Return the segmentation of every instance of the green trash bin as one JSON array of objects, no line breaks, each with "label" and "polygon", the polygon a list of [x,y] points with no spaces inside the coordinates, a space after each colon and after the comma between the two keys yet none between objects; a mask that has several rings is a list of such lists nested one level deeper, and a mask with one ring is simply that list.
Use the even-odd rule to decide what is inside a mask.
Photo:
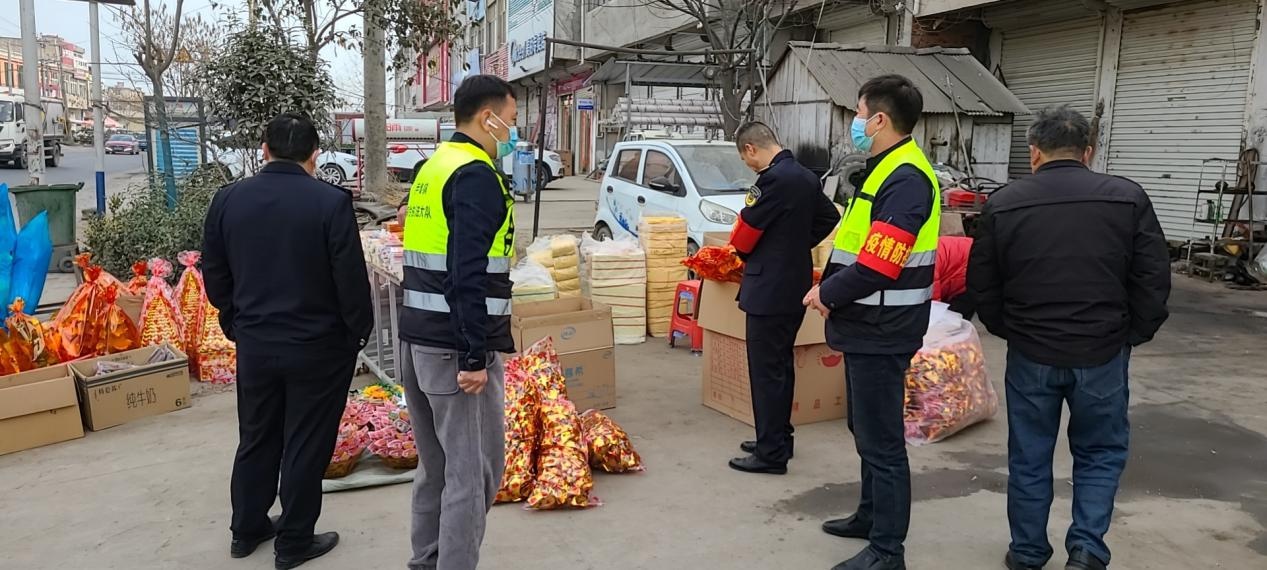
[{"label": "green trash bin", "polygon": [[24,225],[41,212],[47,212],[50,236],[55,251],[50,261],[50,271],[70,272],[74,270],[73,257],[77,253],[76,224],[76,195],[85,185],[81,182],[73,184],[63,184],[28,186],[15,186],[8,189],[14,195],[19,225]]}]

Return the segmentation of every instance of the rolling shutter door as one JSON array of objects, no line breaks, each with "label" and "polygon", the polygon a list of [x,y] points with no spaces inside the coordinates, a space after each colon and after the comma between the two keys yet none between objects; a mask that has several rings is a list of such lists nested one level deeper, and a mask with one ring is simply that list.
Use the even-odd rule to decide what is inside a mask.
[{"label": "rolling shutter door", "polygon": [[[1102,21],[1097,17],[1082,17],[1050,24],[1004,29],[999,76],[1010,90],[1035,113],[1051,105],[1068,104],[1091,119],[1094,111]],[[1027,132],[1033,116],[1018,115],[1014,117],[1009,168],[1010,175],[1016,177],[1030,174]]]},{"label": "rolling shutter door", "polygon": [[[1108,145],[1108,172],[1135,180],[1149,193],[1168,239],[1194,238],[1193,221],[1196,211],[1196,191],[1204,158],[1236,159],[1241,149],[1252,54],[1256,31],[1257,2],[1250,0],[1213,0],[1125,13],[1119,65]],[[1212,186],[1219,173],[1212,165],[1207,171],[1206,186]],[[1196,235],[1208,229],[1197,227]]]},{"label": "rolling shutter door", "polygon": [[[821,19],[816,19],[818,31],[816,41],[846,44],[864,44],[885,45],[887,37],[887,18],[873,13],[868,5],[837,5],[824,8]],[[809,16],[817,18],[818,6],[806,11]]]}]

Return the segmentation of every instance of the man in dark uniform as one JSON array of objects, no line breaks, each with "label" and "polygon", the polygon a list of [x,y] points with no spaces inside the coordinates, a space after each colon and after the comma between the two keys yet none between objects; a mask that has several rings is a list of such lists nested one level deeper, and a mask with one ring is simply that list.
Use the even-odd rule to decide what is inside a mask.
[{"label": "man in dark uniform", "polygon": [[[313,535],[322,504],[321,480],[331,457],[359,349],[363,347],[373,327],[369,284],[350,192],[313,178],[318,150],[318,131],[306,117],[283,113],[268,124],[263,150],[267,163],[258,174],[219,190],[205,220],[203,257],[205,286],[209,299],[220,312],[220,323],[227,337],[238,343],[237,398],[240,441],[231,475],[233,558],[248,557],[259,545],[275,536],[276,569],[292,568],[332,550],[339,540],[336,532]],[[278,494],[279,471],[282,514],[275,524],[267,515]]]},{"label": "man in dark uniform", "polygon": [[770,128],[759,121],[740,126],[735,139],[744,163],[760,174],[738,219],[730,241],[746,264],[738,304],[747,315],[747,347],[756,440],[743,442],[740,449],[750,455],[730,460],[732,469],[754,473],[783,474],[793,453],[793,428],[790,419],[793,401],[795,374],[793,353],[794,341],[806,313],[801,301],[813,282],[812,248],[829,235],[840,214],[821,190],[819,179],[796,161],[791,152],[782,148]]},{"label": "man in dark uniform", "polygon": [[832,257],[822,283],[808,294],[804,302],[829,316],[826,329],[828,345],[845,354],[848,426],[852,430],[862,467],[859,507],[851,517],[824,522],[823,531],[838,536],[870,540],[870,546],[833,570],[904,570],[904,540],[909,526],[911,502],[910,473],[904,438],[904,377],[913,355],[920,349],[929,321],[941,206],[935,172],[910,133],[922,114],[923,96],[909,80],[896,74],[874,78],[862,86],[850,137],[857,150],[870,153],[864,180],[853,199],[836,235]]}]

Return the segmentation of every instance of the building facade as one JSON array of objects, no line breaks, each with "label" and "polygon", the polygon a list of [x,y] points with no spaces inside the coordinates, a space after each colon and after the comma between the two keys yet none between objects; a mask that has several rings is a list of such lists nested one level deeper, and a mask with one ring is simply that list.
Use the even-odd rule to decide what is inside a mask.
[{"label": "building facade", "polygon": [[[90,89],[91,79],[90,70],[84,49],[57,36],[45,34],[39,38],[39,80],[42,97],[63,101],[70,121],[81,121],[91,117]],[[0,92],[20,94],[23,90],[21,73],[24,65],[21,37],[0,37]]]}]

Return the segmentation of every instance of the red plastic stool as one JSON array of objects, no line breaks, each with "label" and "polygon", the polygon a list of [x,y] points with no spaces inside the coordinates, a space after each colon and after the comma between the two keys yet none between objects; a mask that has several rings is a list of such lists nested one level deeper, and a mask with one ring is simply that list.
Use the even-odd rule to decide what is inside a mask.
[{"label": "red plastic stool", "polygon": [[679,283],[676,290],[674,308],[669,335],[669,342],[671,347],[676,347],[676,339],[680,336],[689,336],[691,340],[691,351],[701,353],[703,341],[703,331],[698,322],[698,312],[701,280],[687,280]]}]

